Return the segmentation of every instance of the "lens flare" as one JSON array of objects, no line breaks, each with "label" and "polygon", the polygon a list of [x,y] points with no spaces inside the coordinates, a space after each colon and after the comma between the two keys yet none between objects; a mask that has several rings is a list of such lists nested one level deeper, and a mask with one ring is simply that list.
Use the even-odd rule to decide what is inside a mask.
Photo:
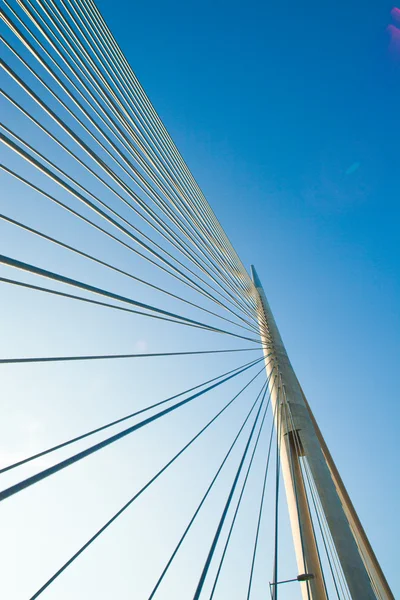
[{"label": "lens flare", "polygon": [[393,7],[390,14],[393,20],[397,24],[390,24],[387,28],[388,33],[390,38],[390,43],[389,48],[390,52],[395,58],[400,60],[400,9],[396,7]]},{"label": "lens flare", "polygon": [[400,23],[400,9],[396,7],[393,7],[392,11],[391,9],[391,15],[393,19],[394,20]]}]

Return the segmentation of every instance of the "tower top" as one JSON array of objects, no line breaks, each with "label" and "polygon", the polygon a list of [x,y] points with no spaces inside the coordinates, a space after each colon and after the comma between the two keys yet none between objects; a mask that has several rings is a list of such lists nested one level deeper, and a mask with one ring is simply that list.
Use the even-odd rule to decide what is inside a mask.
[{"label": "tower top", "polygon": [[262,288],[262,286],[254,265],[252,265],[250,266],[252,278],[255,287],[260,288]]}]

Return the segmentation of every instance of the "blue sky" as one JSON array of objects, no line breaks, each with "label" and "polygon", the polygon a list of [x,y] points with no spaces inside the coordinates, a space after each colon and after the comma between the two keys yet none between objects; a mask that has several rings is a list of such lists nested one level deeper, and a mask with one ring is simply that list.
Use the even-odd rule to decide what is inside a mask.
[{"label": "blue sky", "polygon": [[[390,44],[391,2],[286,3],[279,6],[258,2],[150,3],[100,1],[98,6],[246,266],[255,263],[300,380],[395,595],[400,592],[396,550],[400,529],[394,517],[400,502],[400,488],[397,480],[399,407],[396,375],[399,369],[399,220],[400,58]],[[131,494],[131,479],[142,481],[165,459],[166,446],[171,454],[196,428],[197,420],[213,414],[201,406],[164,426],[157,426],[148,439],[141,435],[59,479],[57,491],[49,483],[18,498],[17,508],[7,507],[2,517],[12,551],[2,549],[7,559],[27,566],[40,549],[25,578],[9,569],[4,592],[12,600],[26,599],[51,571],[97,528]],[[26,453],[130,411],[133,391],[135,407],[171,394],[246,361],[221,358],[175,364],[139,368],[130,364],[26,367],[6,367],[3,376],[5,414],[1,435],[3,458]],[[99,597],[131,598],[126,589],[135,582],[139,600],[148,594],[140,559],[153,560],[148,579],[160,571],[176,533],[194,508],[211,473],[204,455],[193,452],[179,470],[138,508],[92,549],[45,596],[52,599]],[[174,338],[166,325],[154,326],[138,320],[131,329],[125,315],[110,315],[13,290],[3,291],[1,355],[136,351],[191,347],[208,339],[183,332]],[[76,244],[84,238],[84,248],[129,267],[127,254],[92,234],[18,184],[2,174],[1,211]],[[1,223],[3,253],[47,267],[129,294],[129,284],[56,250],[49,253],[44,242],[34,241]],[[196,578],[195,556],[203,557],[208,541],[200,524],[198,545],[192,541],[161,598],[175,597],[183,571],[188,590]],[[220,591],[229,595],[241,583],[239,549],[233,550]],[[216,469],[227,445],[227,432],[221,423],[205,453]],[[249,543],[249,524],[254,527],[255,493],[248,502],[235,549]],[[8,105],[4,113],[22,135],[24,124]],[[229,418],[231,437],[244,413],[242,406]],[[198,477],[192,489],[182,489],[182,480],[196,469]],[[259,486],[263,457],[259,457],[253,483]],[[281,574],[292,576],[292,556]],[[215,518],[210,507],[202,522],[208,524]],[[140,532],[140,545],[132,543],[131,531]],[[133,264],[140,274],[148,273],[141,263]],[[221,485],[215,503],[227,492]],[[7,164],[23,165],[7,155]],[[145,514],[153,520],[143,529]],[[151,294],[141,291],[143,299],[154,299]],[[130,456],[148,458],[131,463]],[[26,515],[19,523],[18,508]],[[257,586],[265,583],[260,572]],[[160,494],[166,505],[156,503]]]},{"label": "blue sky", "polygon": [[[398,395],[395,384],[399,363],[399,162],[400,65],[390,50],[387,26],[392,23],[390,2],[351,2],[326,5],[318,2],[274,4],[255,2],[205,2],[197,5],[156,3],[115,12],[105,3],[99,4],[139,77],[228,232],[245,264],[255,262],[293,361],[364,521],[369,522],[369,530],[394,573],[394,535],[390,515],[398,502],[399,488],[392,476],[397,466]],[[360,166],[347,176],[345,171],[358,162]]]},{"label": "blue sky", "polygon": [[[396,592],[396,535],[392,515],[399,503],[399,487],[394,474],[398,469],[397,430],[399,415],[396,375],[399,369],[400,243],[399,173],[400,167],[399,139],[400,59],[391,52],[387,27],[391,22],[391,2],[280,3],[205,2],[196,4],[159,2],[116,10],[104,2],[99,4],[135,71],[222,222],[245,264],[255,262],[293,362],[356,505]],[[360,166],[351,174],[345,174],[355,163]]]}]

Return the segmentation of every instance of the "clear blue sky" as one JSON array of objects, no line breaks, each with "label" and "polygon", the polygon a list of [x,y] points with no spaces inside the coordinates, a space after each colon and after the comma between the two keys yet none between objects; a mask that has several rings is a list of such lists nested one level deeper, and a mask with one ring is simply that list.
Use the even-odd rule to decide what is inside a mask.
[{"label": "clear blue sky", "polygon": [[[246,266],[255,263],[293,363],[395,596],[400,594],[398,558],[400,487],[398,480],[399,370],[400,174],[400,48],[394,43],[390,2],[285,3],[277,6],[263,2],[164,2],[140,3],[98,0],[98,6]],[[18,497],[15,509],[8,504],[0,519],[8,542],[2,549],[7,566],[3,594],[11,600],[25,600],[61,562],[131,495],[131,478],[143,482],[165,458],[165,443],[171,455],[195,428],[196,420],[212,413],[200,407],[152,431],[150,440],[140,436],[60,478],[57,491],[48,484]],[[157,376],[149,383],[149,371],[128,365],[32,367],[16,378],[15,366],[3,370],[5,418],[1,426],[2,463],[130,411],[132,391],[140,406],[233,367],[229,360],[201,362],[201,374],[187,358],[175,378],[167,365],[157,365]],[[221,423],[204,455],[192,454],[176,472],[123,521],[86,555],[43,597],[60,600],[115,597],[130,598],[129,586],[136,585],[138,600],[146,599],[146,577],[154,579],[209,479],[206,456],[216,468],[227,444],[227,433]],[[182,334],[171,340],[167,326],[154,327],[141,322],[131,330],[124,315],[96,318],[91,310],[7,290],[2,294],[3,330],[0,355],[55,353],[126,352],[137,350],[178,349],[202,339]],[[2,175],[1,211],[71,242],[85,238],[85,246],[129,265],[126,255],[99,240],[43,204],[33,206],[34,196]],[[60,250],[49,253],[41,242],[28,247],[28,239],[1,224],[3,252],[110,288],[118,283],[120,292],[131,290],[124,281],[65,257]],[[191,588],[196,578],[195,559],[203,559],[209,540],[204,533],[213,518],[211,507],[198,527],[199,543],[191,542],[160,598],[171,600],[182,582]],[[231,598],[239,582],[240,553],[235,549],[220,591]],[[239,533],[243,547],[250,542],[256,500],[250,500]],[[191,489],[182,490],[179,472],[191,477],[196,470],[197,480]],[[243,407],[231,416],[231,434],[241,421]],[[140,567],[143,556],[154,560],[146,572]],[[163,522],[162,541],[155,549],[152,540],[159,538],[159,522]],[[293,576],[293,557],[282,575]],[[145,515],[156,515],[150,525],[142,526]],[[227,489],[221,485],[215,500],[223,499]],[[130,462],[131,456],[146,456],[146,461]],[[139,532],[139,543],[132,543],[132,531]],[[260,591],[265,582],[260,572],[257,581]],[[29,570],[21,578],[20,564]]]},{"label": "clear blue sky", "polygon": [[399,393],[397,383],[399,369],[400,247],[400,58],[390,46],[391,2],[341,1],[328,4],[314,1],[304,3],[228,2],[220,1],[125,4],[122,11],[107,2],[98,3],[134,69],[225,227],[245,264],[255,262],[293,361],[352,496],[396,593],[400,593],[395,546],[399,535],[397,511],[399,505],[398,458]]}]

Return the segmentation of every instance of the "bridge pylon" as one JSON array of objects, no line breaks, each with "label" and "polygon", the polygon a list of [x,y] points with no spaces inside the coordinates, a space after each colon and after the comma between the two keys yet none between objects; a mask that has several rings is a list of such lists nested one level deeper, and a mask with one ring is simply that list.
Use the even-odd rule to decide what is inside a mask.
[{"label": "bridge pylon", "polygon": [[[330,532],[347,586],[353,600],[395,600],[370,545],[330,454],[291,364],[259,278],[253,266],[251,268],[257,306],[257,313],[271,395],[280,450],[280,460],[286,495],[303,600],[323,600],[327,598],[320,555],[318,551],[310,506],[308,499],[304,473],[308,469]],[[279,381],[274,386],[271,374],[274,369]],[[276,595],[276,584],[273,589]]]}]

